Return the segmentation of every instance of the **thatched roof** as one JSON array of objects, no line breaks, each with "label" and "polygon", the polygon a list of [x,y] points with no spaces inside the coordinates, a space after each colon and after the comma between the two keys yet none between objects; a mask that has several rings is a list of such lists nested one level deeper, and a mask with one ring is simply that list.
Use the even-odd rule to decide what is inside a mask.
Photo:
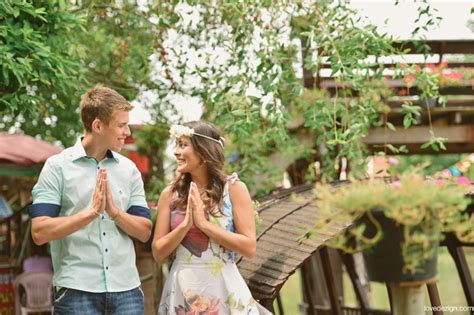
[{"label": "thatched roof", "polygon": [[312,227],[320,215],[313,202],[315,197],[313,190],[313,185],[304,185],[266,199],[259,210],[260,216],[263,221],[257,239],[257,255],[252,259],[242,258],[238,263],[239,270],[248,283],[255,299],[274,299],[286,280],[327,240],[348,227],[350,223],[333,224],[322,232],[314,232],[311,238],[300,242],[299,238]]}]

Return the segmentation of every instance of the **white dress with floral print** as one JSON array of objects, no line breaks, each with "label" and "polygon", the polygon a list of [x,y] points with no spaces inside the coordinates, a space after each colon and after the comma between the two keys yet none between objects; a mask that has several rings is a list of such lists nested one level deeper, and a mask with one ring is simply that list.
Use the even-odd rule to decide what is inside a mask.
[{"label": "white dress with floral print", "polygon": [[[195,314],[203,315],[244,314],[272,314],[253,299],[250,292],[235,263],[235,253],[224,248],[211,240],[194,226],[188,233],[176,250],[176,255],[169,273],[163,290],[158,312],[159,315],[176,314],[180,315]],[[235,232],[233,219],[232,206],[228,193],[228,184],[226,184],[224,194],[223,216],[210,216],[209,221],[229,231]],[[171,229],[175,228],[184,218],[184,211],[177,208],[175,201],[170,204],[171,216]],[[239,178],[234,174],[227,181],[232,183]]]}]

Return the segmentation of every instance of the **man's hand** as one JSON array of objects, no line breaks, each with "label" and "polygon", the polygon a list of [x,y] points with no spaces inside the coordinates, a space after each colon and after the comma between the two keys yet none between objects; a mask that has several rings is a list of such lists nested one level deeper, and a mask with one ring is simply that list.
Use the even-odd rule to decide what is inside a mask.
[{"label": "man's hand", "polygon": [[104,211],[106,207],[106,173],[104,169],[100,169],[98,173],[95,189],[93,196],[92,204],[92,208],[93,212],[97,215],[99,215],[104,212]]},{"label": "man's hand", "polygon": [[117,208],[114,202],[112,193],[107,178],[107,174],[105,170],[106,182],[106,196],[105,200],[106,200],[105,210],[110,217],[114,220],[120,215],[121,211],[119,208]]}]

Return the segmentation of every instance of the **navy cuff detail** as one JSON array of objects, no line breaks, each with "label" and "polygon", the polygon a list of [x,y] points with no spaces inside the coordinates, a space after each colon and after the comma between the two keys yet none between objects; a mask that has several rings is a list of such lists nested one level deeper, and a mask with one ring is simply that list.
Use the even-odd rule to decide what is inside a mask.
[{"label": "navy cuff detail", "polygon": [[132,215],[139,216],[146,218],[150,220],[151,220],[151,214],[149,209],[145,207],[139,206],[131,206],[127,211],[127,213]]},{"label": "navy cuff detail", "polygon": [[60,210],[61,206],[59,205],[52,204],[46,203],[39,203],[37,204],[32,204],[28,206],[28,212],[31,218],[33,218],[41,216],[58,217]]}]

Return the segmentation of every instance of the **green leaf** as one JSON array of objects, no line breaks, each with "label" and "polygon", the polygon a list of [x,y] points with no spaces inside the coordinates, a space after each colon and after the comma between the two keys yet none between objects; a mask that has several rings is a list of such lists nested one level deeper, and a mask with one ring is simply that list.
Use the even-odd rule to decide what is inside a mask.
[{"label": "green leaf", "polygon": [[232,114],[235,116],[239,117],[246,116],[246,112],[243,110],[234,110],[233,109]]},{"label": "green leaf", "polygon": [[428,148],[431,144],[431,142],[429,142],[422,144],[420,147],[423,149],[424,149]]},{"label": "green leaf", "polygon": [[388,122],[386,122],[387,127],[391,130],[394,131],[396,131],[396,129],[392,123]]},{"label": "green leaf", "polygon": [[395,153],[399,153],[399,149],[398,149],[394,146],[390,144],[387,144],[387,147],[391,152],[397,154]]},{"label": "green leaf", "polygon": [[413,120],[411,116],[409,115],[405,115],[403,119],[403,125],[405,129],[409,128],[412,124]]}]

